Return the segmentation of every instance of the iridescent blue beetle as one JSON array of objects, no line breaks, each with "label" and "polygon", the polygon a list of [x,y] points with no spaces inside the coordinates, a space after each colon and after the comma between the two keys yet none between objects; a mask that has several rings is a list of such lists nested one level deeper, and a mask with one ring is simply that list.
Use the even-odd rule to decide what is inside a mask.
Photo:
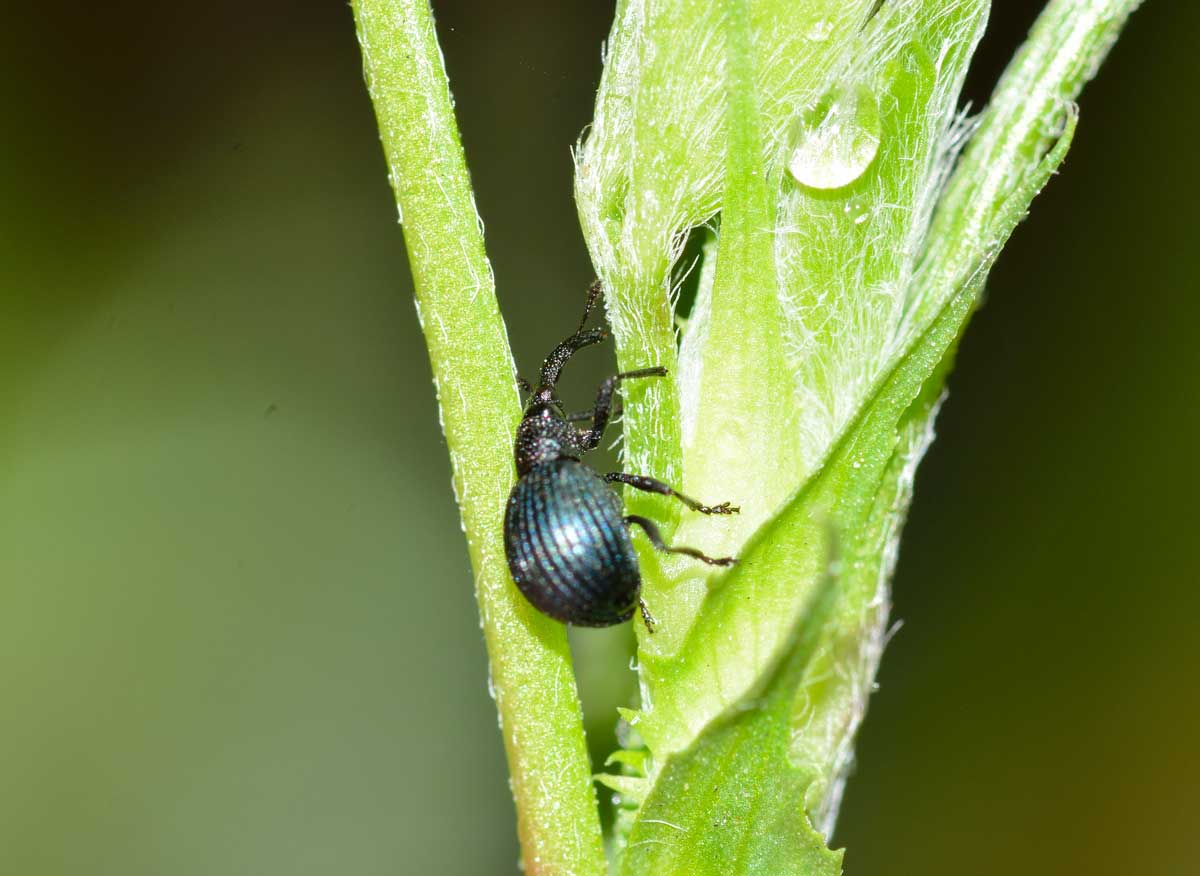
[{"label": "iridescent blue beetle", "polygon": [[[580,455],[598,447],[610,418],[614,389],[623,380],[666,376],[665,368],[650,367],[617,374],[601,383],[593,410],[567,416],[554,391],[563,366],[575,352],[606,339],[607,330],[584,328],[602,288],[598,280],[589,290],[586,308],[578,330],[554,348],[543,364],[537,389],[521,382],[530,395],[516,437],[514,450],[518,477],[507,504],[504,528],[506,554],[512,577],[525,598],[544,614],[565,623],[598,628],[627,621],[638,607],[651,632],[655,623],[640,595],[641,578],[628,527],[638,525],[658,550],[690,556],[712,565],[729,566],[737,561],[732,558],[712,558],[693,548],[667,546],[655,524],[642,516],[624,515],[620,497],[608,484],[617,483],[677,498],[693,510],[706,514],[734,514],[740,510],[727,502],[707,507],[652,477],[617,472],[601,475],[580,461]],[[590,428],[577,428],[572,422],[590,420]]]}]

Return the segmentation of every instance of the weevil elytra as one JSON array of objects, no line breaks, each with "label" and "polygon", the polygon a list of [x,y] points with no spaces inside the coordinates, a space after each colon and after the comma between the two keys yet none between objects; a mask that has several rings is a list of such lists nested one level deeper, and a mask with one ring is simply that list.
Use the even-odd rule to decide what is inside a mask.
[{"label": "weevil elytra", "polygon": [[[581,455],[598,447],[611,417],[614,391],[622,381],[666,376],[664,367],[648,367],[616,374],[601,382],[592,411],[567,416],[554,391],[563,367],[577,351],[602,341],[609,335],[604,328],[585,328],[603,287],[598,280],[589,290],[584,315],[576,332],[557,345],[543,362],[537,387],[523,386],[530,394],[518,429],[514,449],[518,480],[509,497],[504,524],[506,553],[512,577],[527,600],[546,615],[568,624],[598,627],[625,622],[638,607],[651,632],[655,624],[641,596],[641,577],[629,529],[636,524],[659,551],[686,555],[718,567],[735,564],[735,558],[711,558],[695,548],[667,546],[655,523],[642,516],[624,515],[620,498],[610,484],[624,484],[640,490],[675,497],[693,510],[705,514],[734,514],[740,510],[726,502],[708,507],[653,477],[619,472],[600,474],[581,461]],[[573,423],[591,422],[582,429]]]}]

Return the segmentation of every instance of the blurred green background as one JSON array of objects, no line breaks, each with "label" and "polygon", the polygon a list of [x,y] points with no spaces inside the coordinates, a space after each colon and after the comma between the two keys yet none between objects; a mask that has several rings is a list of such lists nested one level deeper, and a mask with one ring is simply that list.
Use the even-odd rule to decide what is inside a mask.
[{"label": "blurred green background", "polygon": [[[9,5],[0,47],[0,687],[0,874],[512,874],[518,869],[514,822],[470,578],[394,208],[345,4],[217,3]],[[1190,35],[1200,32],[1197,5],[1157,0],[1140,12],[1083,102],[1079,135],[1068,161],[1007,249],[965,342],[936,443],[921,471],[896,582],[896,616],[905,623],[887,651],[837,833],[849,874],[1195,874],[1200,850],[1197,660],[1197,405],[1196,162],[1190,115],[1200,76]],[[568,148],[589,119],[612,4],[458,2],[434,4],[502,301],[518,360],[527,372],[574,321],[590,271],[575,219]],[[577,639],[594,746],[611,746],[611,702],[630,686],[620,632]],[[1002,0],[967,91],[978,106],[1040,4]],[[567,397],[587,399],[611,352],[577,371]]]}]

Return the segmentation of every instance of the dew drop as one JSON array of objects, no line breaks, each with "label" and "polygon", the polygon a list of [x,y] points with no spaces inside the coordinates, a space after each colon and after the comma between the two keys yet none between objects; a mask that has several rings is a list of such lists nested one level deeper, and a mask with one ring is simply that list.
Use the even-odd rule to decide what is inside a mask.
[{"label": "dew drop", "polygon": [[843,208],[844,214],[852,221],[854,225],[860,225],[869,220],[872,209],[857,199],[853,199],[845,204]]},{"label": "dew drop", "polygon": [[805,35],[806,39],[812,42],[824,42],[830,37],[834,29],[834,24],[832,20],[828,19],[820,19],[812,25]]},{"label": "dew drop", "polygon": [[799,137],[789,165],[792,176],[802,185],[823,190],[842,188],[861,177],[878,154],[880,139],[880,121],[877,100],[865,85],[847,88],[835,88],[801,117]]}]

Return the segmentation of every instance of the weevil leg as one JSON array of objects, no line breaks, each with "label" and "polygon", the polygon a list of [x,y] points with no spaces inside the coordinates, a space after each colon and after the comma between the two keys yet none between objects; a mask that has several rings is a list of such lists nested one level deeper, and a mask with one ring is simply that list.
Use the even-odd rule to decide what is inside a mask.
[{"label": "weevil leg", "polygon": [[579,325],[578,331],[582,332],[594,308],[599,297],[603,290],[603,285],[600,279],[596,278],[588,289],[587,299],[584,313]]},{"label": "weevil leg", "polygon": [[613,396],[616,386],[623,380],[666,376],[666,369],[658,366],[653,366],[617,374],[604,380],[599,387],[592,415],[592,428],[579,432],[579,439],[580,450],[587,451],[597,448],[607,427],[613,409]]},{"label": "weevil leg", "polygon": [[655,548],[660,551],[666,553],[686,555],[702,561],[710,565],[727,567],[736,564],[737,560],[731,557],[717,558],[710,557],[698,550],[690,547],[668,546],[662,538],[661,534],[656,524],[646,518],[635,515],[624,516],[624,520],[627,525],[638,525],[645,533]]},{"label": "weevil leg", "polygon": [[644,599],[639,598],[639,607],[641,616],[646,626],[648,632],[652,634],[656,631],[657,621],[649,611]]},{"label": "weevil leg", "polygon": [[[585,422],[594,421],[595,413],[594,409],[588,409],[586,410],[573,412],[567,415],[568,422]],[[611,418],[620,417],[623,412],[622,406],[618,403],[612,405]]]},{"label": "weevil leg", "polygon": [[740,507],[732,506],[730,502],[725,502],[712,506],[706,505],[674,489],[667,484],[652,477],[618,472],[604,474],[604,481],[611,483],[615,482],[626,484],[640,490],[675,497],[692,510],[709,515],[728,515],[740,512]]}]

